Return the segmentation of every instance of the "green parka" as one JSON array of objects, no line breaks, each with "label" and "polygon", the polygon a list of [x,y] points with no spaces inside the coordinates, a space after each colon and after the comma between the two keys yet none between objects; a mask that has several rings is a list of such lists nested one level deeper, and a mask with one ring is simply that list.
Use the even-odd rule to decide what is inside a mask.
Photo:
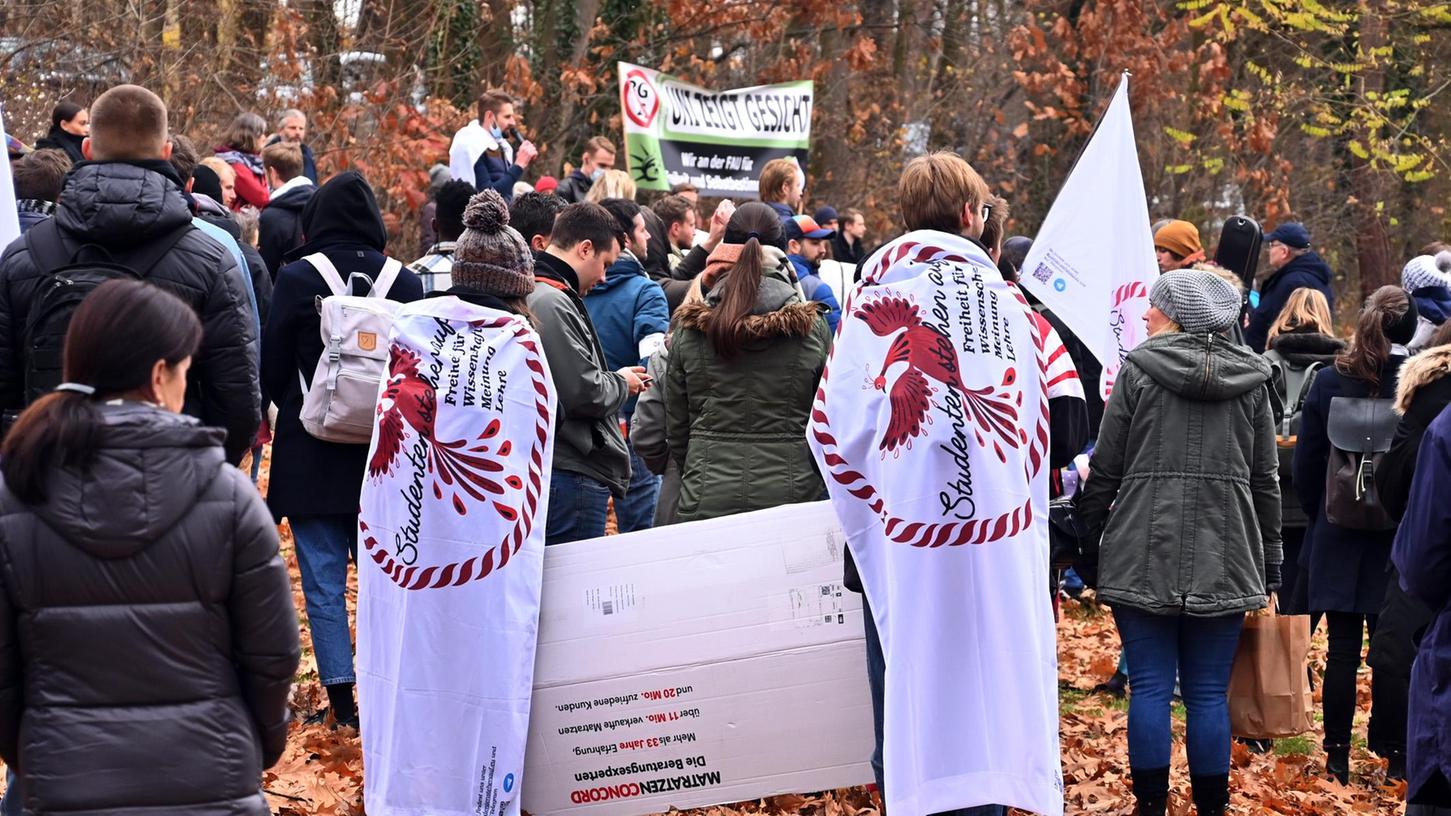
[{"label": "green parka", "polygon": [[1155,613],[1206,616],[1227,615],[1263,608],[1267,601],[1266,581],[1277,582],[1281,557],[1279,484],[1274,421],[1266,387],[1271,368],[1260,356],[1217,335],[1172,333],[1148,338],[1128,355],[1108,403],[1085,485],[1077,506],[1088,530],[1104,526],[1099,562],[1098,596],[1106,602]]},{"label": "green parka", "polygon": [[744,319],[745,351],[732,362],[720,358],[704,332],[716,300],[688,303],[676,310],[665,396],[670,454],[681,470],[681,488],[676,522],[692,521],[822,498],[824,486],[804,437],[809,411],[830,349],[830,333],[820,304],[803,302],[787,268],[776,266],[765,273],[753,313]]}]

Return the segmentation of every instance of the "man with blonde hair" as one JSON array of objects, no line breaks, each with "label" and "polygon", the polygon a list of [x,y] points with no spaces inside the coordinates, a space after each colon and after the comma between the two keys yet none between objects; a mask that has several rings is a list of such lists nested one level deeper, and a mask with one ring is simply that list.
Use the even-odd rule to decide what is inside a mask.
[{"label": "man with blonde hair", "polygon": [[587,141],[580,166],[571,172],[558,186],[555,193],[569,203],[584,201],[594,183],[615,166],[616,156],[616,148],[610,140],[602,136],[596,136]]},{"label": "man with blonde hair", "polygon": [[784,228],[787,221],[796,215],[804,196],[805,186],[805,175],[797,160],[793,157],[773,159],[763,167],[758,183],[758,194],[761,201],[771,207],[781,219]]},{"label": "man with blonde hair", "polygon": [[1049,598],[1047,511],[1051,470],[1070,461],[1087,438],[1082,386],[1057,337],[1001,275],[979,239],[990,216],[991,190],[973,168],[954,153],[935,153],[912,160],[903,171],[897,194],[908,233],[883,247],[866,270],[837,331],[828,368],[843,375],[823,379],[807,434],[848,541],[847,586],[865,594],[868,675],[878,740],[872,763],[890,813],[1002,816],[1006,806],[1057,816],[1064,812],[1059,753],[1055,632]]},{"label": "man with blonde hair", "polygon": [[90,107],[91,131],[81,148],[88,161],[69,172],[53,218],[29,230],[25,239],[11,244],[0,258],[0,403],[8,417],[60,382],[57,362],[35,354],[20,335],[52,272],[92,260],[125,265],[141,277],[182,297],[202,320],[203,336],[188,373],[186,412],[226,431],[226,459],[237,464],[248,448],[261,420],[254,313],[235,259],[223,246],[197,229],[182,191],[184,183],[168,160],[172,154],[166,106],[153,92],[135,85],[119,85],[102,94]]}]

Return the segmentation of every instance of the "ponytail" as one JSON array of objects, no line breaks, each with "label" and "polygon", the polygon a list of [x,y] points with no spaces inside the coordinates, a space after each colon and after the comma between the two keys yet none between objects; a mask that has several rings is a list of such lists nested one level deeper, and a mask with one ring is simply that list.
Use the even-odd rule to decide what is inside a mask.
[{"label": "ponytail", "polygon": [[[1349,348],[1337,357],[1334,367],[1342,375],[1368,383],[1372,392],[1379,390],[1382,369],[1389,358],[1393,342],[1405,342],[1398,337],[1403,334],[1407,316],[1413,307],[1409,297],[1399,286],[1383,286],[1372,293],[1361,313]],[[1410,327],[1414,330],[1415,317],[1411,316]]]},{"label": "ponytail", "polygon": [[85,467],[94,456],[100,424],[99,411],[92,397],[73,391],[56,391],[41,398],[24,411],[8,432],[0,449],[0,471],[10,492],[28,506],[45,502],[45,479],[54,467]]},{"label": "ponytail", "polygon": [[749,316],[755,305],[760,284],[764,273],[762,245],[758,236],[752,234],[744,244],[739,259],[716,286],[722,292],[718,305],[711,310],[705,332],[717,355],[730,362],[741,354],[741,327],[745,318]]}]

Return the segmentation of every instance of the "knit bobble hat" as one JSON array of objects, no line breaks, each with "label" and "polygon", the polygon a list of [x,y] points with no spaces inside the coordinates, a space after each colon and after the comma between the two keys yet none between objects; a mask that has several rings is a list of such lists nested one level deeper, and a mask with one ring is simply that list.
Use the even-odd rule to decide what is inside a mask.
[{"label": "knit bobble hat", "polygon": [[1150,303],[1179,325],[1184,332],[1194,334],[1217,333],[1230,329],[1241,314],[1241,298],[1232,285],[1217,275],[1205,271],[1189,269],[1172,271],[1161,275],[1152,286],[1149,296]]},{"label": "knit bobble hat", "polygon": [[527,243],[517,231],[508,226],[509,214],[507,206],[499,193],[491,189],[473,195],[465,209],[462,220],[465,228],[454,247],[451,278],[454,284],[470,287],[498,297],[525,297],[534,290],[534,259]]},{"label": "knit bobble hat", "polygon": [[1420,289],[1430,287],[1444,287],[1451,288],[1451,251],[1443,251],[1435,256],[1423,255],[1412,258],[1402,270],[1402,288],[1411,294]]}]

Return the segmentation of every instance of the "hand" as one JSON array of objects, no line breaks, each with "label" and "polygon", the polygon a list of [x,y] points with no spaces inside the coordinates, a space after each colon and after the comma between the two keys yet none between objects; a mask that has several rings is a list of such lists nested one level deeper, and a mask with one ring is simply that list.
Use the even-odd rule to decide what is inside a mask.
[{"label": "hand", "polygon": [[735,209],[733,202],[729,198],[720,202],[711,218],[709,233],[704,246],[708,251],[712,250],[722,242],[725,233],[727,224]]},{"label": "hand", "polygon": [[645,366],[637,366],[624,367],[616,372],[624,378],[631,395],[637,395],[650,386],[653,380],[645,374]]},{"label": "hand", "polygon": [[522,142],[517,152],[515,163],[522,167],[527,167],[538,154],[538,148],[530,141],[527,140]]}]

